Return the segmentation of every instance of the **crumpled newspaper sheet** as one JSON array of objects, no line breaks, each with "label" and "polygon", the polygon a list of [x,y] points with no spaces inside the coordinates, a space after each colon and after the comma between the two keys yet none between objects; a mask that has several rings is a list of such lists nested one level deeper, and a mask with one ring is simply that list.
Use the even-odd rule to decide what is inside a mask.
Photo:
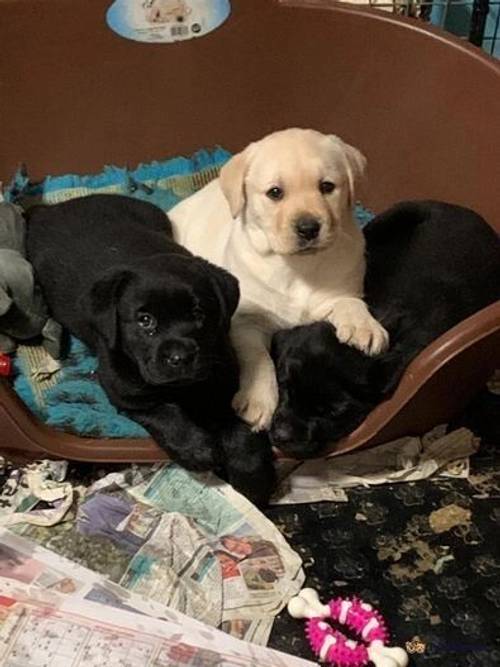
[{"label": "crumpled newspaper sheet", "polygon": [[[238,637],[266,645],[276,615],[300,589],[304,580],[301,560],[274,525],[245,498],[212,476],[191,474],[173,464],[135,466],[106,475],[88,488],[74,489],[66,494],[63,471],[50,461],[31,466],[15,483],[17,487],[6,508],[0,509],[4,524],[16,533],[83,566],[106,575],[126,590],[168,606]],[[62,517],[59,512],[61,497],[74,502]],[[48,498],[38,510],[34,491]]]},{"label": "crumpled newspaper sheet", "polygon": [[413,482],[438,475],[457,478],[467,478],[469,474],[469,457],[479,449],[479,441],[469,429],[461,428],[446,434],[446,426],[438,426],[423,437],[405,437],[383,445],[349,454],[325,459],[317,459],[300,463],[288,461],[279,462],[280,485],[272,500],[273,504],[287,504],[324,501],[347,502],[348,498],[346,490],[356,486],[366,486],[404,482]]},{"label": "crumpled newspaper sheet", "polygon": [[[51,526],[60,522],[73,504],[75,490],[71,483],[65,481],[68,465],[67,461],[52,461],[46,460],[29,464],[22,468],[14,468],[0,491],[0,526],[7,526],[27,522],[40,526]],[[0,467],[5,465],[1,456]],[[43,510],[39,507],[43,503]]]},{"label": "crumpled newspaper sheet", "polygon": [[203,667],[306,667],[316,664],[306,660],[241,641],[172,610],[162,619],[145,617],[125,607],[110,610],[95,602],[28,585],[23,582],[0,577],[0,667],[17,664],[26,667],[36,667],[40,665],[60,665],[76,667],[101,667],[105,665],[122,665],[128,667],[178,667],[192,665]]}]

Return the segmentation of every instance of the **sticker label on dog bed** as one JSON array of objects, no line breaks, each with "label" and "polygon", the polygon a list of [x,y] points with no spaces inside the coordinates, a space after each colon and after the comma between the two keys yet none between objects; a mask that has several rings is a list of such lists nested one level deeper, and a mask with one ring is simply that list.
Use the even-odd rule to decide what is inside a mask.
[{"label": "sticker label on dog bed", "polygon": [[107,22],[110,28],[123,37],[137,41],[153,43],[169,43],[203,36],[217,28],[226,20],[230,13],[230,5],[229,0],[115,0],[107,13]]}]

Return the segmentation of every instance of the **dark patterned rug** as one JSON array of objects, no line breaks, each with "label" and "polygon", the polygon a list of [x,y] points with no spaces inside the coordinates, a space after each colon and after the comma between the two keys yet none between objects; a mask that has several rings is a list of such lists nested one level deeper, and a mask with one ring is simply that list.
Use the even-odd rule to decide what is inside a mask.
[{"label": "dark patterned rug", "polygon": [[[472,459],[470,480],[447,480],[442,478],[414,483],[348,490],[349,502],[275,507],[267,511],[267,515],[279,528],[304,560],[307,586],[315,588],[323,601],[339,596],[357,596],[379,608],[391,629],[395,645],[409,644],[410,665],[430,667],[500,667],[500,396],[486,393],[479,397],[456,425],[467,425],[483,439],[479,452]],[[285,611],[276,620],[269,646],[303,657],[313,658],[303,631],[303,622],[291,619]],[[444,529],[453,511],[464,517],[461,523],[448,530]],[[442,527],[428,519],[432,513],[445,507],[438,515],[445,521]]]}]

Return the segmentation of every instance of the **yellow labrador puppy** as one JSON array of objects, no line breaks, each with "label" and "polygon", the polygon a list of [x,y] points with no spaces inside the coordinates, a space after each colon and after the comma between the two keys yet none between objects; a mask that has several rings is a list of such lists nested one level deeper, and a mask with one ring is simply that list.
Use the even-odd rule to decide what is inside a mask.
[{"label": "yellow labrador puppy", "polygon": [[388,346],[388,333],[372,316],[363,300],[363,286],[365,270],[364,238],[353,218],[356,183],[364,173],[366,160],[360,152],[337,137],[308,129],[289,129],[271,134],[252,144],[224,164],[219,178],[176,206],[169,212],[176,240],[193,252],[232,272],[240,281],[241,301],[233,320],[231,334],[241,367],[240,388],[232,404],[242,418],[257,430],[269,427],[278,399],[278,392],[274,367],[269,352],[272,335],[276,330],[326,319],[336,326],[337,338],[369,354],[377,354]]}]

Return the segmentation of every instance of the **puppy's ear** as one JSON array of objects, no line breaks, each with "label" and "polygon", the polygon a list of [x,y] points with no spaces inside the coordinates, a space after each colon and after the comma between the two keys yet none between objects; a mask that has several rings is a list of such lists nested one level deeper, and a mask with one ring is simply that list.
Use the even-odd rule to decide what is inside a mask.
[{"label": "puppy's ear", "polygon": [[279,365],[286,356],[289,351],[289,342],[292,337],[292,335],[289,330],[280,330],[275,332],[272,338],[271,343],[271,356],[275,364],[275,365]]},{"label": "puppy's ear", "polygon": [[354,400],[371,401],[374,396],[378,396],[377,367],[378,359],[367,356],[358,350],[349,346],[344,343],[337,343],[336,348],[332,349],[331,363],[330,370],[332,374],[338,381],[339,386]]},{"label": "puppy's ear", "polygon": [[251,143],[246,149],[232,157],[228,162],[224,164],[220,171],[219,178],[220,185],[223,193],[228,202],[232,216],[235,218],[242,213],[245,202],[245,178],[251,156],[253,149]]},{"label": "puppy's ear", "polygon": [[125,269],[117,269],[103,277],[94,284],[89,292],[83,300],[82,306],[86,311],[93,323],[98,333],[106,342],[109,348],[112,349],[116,347],[118,335],[118,315],[117,311],[120,298],[126,285],[133,278],[133,273]]},{"label": "puppy's ear", "polygon": [[205,268],[209,276],[221,308],[222,320],[225,326],[229,326],[230,320],[238,305],[240,293],[238,280],[230,273],[224,269],[216,266],[205,260],[198,258]]},{"label": "puppy's ear", "polygon": [[356,190],[363,178],[365,174],[367,163],[365,156],[356,148],[345,142],[335,135],[330,135],[330,138],[336,147],[342,151],[346,167],[349,185],[349,205],[354,206],[356,195]]}]

